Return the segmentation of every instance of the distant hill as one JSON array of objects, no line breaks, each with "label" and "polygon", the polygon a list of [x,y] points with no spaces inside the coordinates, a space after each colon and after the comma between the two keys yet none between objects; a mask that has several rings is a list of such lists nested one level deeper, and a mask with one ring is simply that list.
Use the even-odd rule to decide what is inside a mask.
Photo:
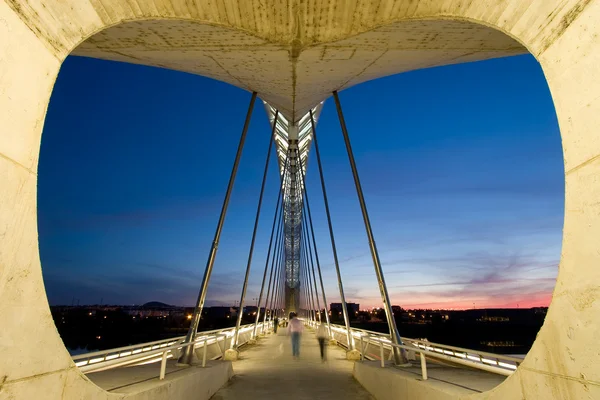
[{"label": "distant hill", "polygon": [[142,308],[151,308],[155,309],[160,308],[175,308],[175,306],[169,305],[161,302],[153,301],[151,302],[149,302],[142,305]]}]

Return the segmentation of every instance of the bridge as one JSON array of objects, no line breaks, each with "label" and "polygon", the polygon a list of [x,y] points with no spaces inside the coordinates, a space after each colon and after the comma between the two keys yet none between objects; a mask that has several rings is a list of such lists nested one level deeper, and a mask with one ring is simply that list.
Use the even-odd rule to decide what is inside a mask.
[{"label": "bridge", "polygon": [[[0,0],[0,327],[0,399],[134,399],[235,398],[243,396],[266,396],[397,399],[600,399],[599,334],[600,230],[600,136],[597,131],[600,110],[600,0],[317,0],[311,1],[227,0]],[[343,90],[371,79],[423,68],[528,53],[540,62],[553,97],[561,131],[565,166],[565,213],[562,254],[556,286],[546,320],[528,356],[521,360],[402,337],[393,318],[384,274],[352,150],[351,128],[344,123]],[[66,352],[52,320],[43,284],[37,241],[36,199],[37,167],[42,126],[54,82],[64,59],[70,54],[174,69],[225,81],[251,93],[246,121],[241,126],[241,136],[212,245],[209,252],[190,329],[184,337],[73,357]],[[206,332],[197,331],[249,122],[258,99],[263,102],[269,121],[281,177],[278,205],[274,213],[269,256],[264,264],[260,304],[267,311],[245,327],[239,318],[234,329]],[[325,99],[334,97],[373,261],[373,279],[377,280],[390,334],[384,335],[350,328],[348,310],[343,306],[344,325],[332,325],[323,309],[327,303],[318,254],[327,245],[333,252],[340,299],[345,304],[341,262],[337,259],[333,223],[328,216],[329,243],[315,242],[309,204],[318,199],[306,190],[304,179],[310,153],[318,169],[328,215],[327,190],[318,147],[318,118]],[[298,313],[306,327],[300,360],[291,360],[284,329],[272,334],[274,315],[285,321],[290,312]],[[316,324],[326,324],[330,336],[329,362],[319,364],[312,332]],[[256,230],[252,238],[239,305],[243,307],[249,272],[258,263],[251,261]],[[263,181],[256,220],[262,211]]]}]

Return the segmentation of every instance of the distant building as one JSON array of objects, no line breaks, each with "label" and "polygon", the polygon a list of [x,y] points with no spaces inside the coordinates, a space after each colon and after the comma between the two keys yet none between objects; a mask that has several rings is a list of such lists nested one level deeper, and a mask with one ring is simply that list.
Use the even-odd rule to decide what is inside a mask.
[{"label": "distant building", "polygon": [[404,311],[401,306],[396,305],[392,305],[392,310],[393,314],[401,315],[400,314]]},{"label": "distant building", "polygon": [[255,306],[244,306],[244,313],[248,314],[252,314],[258,311],[258,308]]},{"label": "distant building", "polygon": [[[355,315],[358,313],[359,309],[359,304],[355,303],[349,303],[347,302],[346,304],[348,312],[351,316]],[[342,303],[331,303],[330,306],[330,311],[332,312],[343,313],[342,307]]]},{"label": "distant building", "polygon": [[209,307],[205,309],[205,310],[207,317],[211,318],[222,319],[226,318],[232,314],[238,315],[236,310],[234,313],[230,307],[215,306],[213,307]]}]

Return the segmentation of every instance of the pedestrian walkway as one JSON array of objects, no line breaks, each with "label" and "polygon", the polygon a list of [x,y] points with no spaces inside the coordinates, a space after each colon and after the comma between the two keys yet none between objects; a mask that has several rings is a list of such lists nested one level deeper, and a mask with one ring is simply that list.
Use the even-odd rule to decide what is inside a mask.
[{"label": "pedestrian walkway", "polygon": [[305,399],[332,399],[365,400],[374,398],[352,377],[353,363],[346,360],[344,351],[336,346],[328,346],[328,361],[321,363],[318,343],[313,332],[307,329],[302,336],[299,360],[293,360],[290,337],[282,334],[269,336],[259,340],[257,344],[249,347],[242,352],[239,360],[233,363],[235,375],[228,384],[216,393],[211,399],[215,400],[242,399],[248,400],[259,399],[284,399],[288,400]]}]

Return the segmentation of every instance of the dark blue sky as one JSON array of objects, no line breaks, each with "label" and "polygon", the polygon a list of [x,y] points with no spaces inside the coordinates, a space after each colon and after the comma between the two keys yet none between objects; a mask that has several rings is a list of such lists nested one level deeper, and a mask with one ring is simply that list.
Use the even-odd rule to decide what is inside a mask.
[{"label": "dark blue sky", "polygon": [[[463,307],[547,305],[553,288],[560,254],[564,190],[561,142],[552,100],[539,64],[530,55],[422,70],[368,82],[340,93],[392,301],[407,307]],[[251,94],[226,84],[197,76],[160,69],[69,56],[62,67],[50,103],[43,134],[39,170],[39,228],[41,261],[50,304],[91,303],[142,303],[153,300],[182,305],[194,304]],[[381,305],[350,170],[333,102],[329,98],[317,125],[347,298],[368,307]],[[231,304],[239,298],[270,130],[262,102],[256,104],[209,290],[209,304]],[[307,177],[330,302],[339,299],[315,161],[311,156]],[[272,162],[247,299],[257,298],[277,189],[277,167]]]}]

